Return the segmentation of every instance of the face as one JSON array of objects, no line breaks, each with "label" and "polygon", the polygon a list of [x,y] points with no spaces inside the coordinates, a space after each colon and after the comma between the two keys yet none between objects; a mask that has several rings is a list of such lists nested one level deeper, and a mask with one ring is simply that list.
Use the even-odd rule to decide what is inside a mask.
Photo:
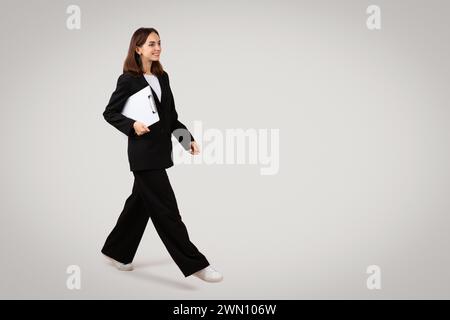
[{"label": "face", "polygon": [[147,38],[146,42],[140,47],[136,47],[136,52],[141,55],[141,59],[146,59],[150,61],[158,61],[160,56],[161,48],[161,41],[159,37],[156,33],[152,32]]}]

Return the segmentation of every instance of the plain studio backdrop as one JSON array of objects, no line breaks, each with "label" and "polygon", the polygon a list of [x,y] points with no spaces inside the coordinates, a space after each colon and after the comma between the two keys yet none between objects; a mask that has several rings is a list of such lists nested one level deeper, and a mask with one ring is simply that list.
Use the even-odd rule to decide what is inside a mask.
[{"label": "plain studio backdrop", "polygon": [[[450,275],[449,188],[450,168],[449,83],[450,61],[448,1],[255,1],[32,1],[2,0],[0,9],[1,59],[1,143],[0,298],[64,298],[221,299],[384,298],[450,298]],[[228,129],[279,130],[279,169],[274,175],[261,175],[264,163],[222,164],[179,164],[167,170],[192,241],[224,276],[224,282],[212,285],[192,277],[185,279],[149,222],[135,260],[136,270],[129,273],[117,271],[105,261],[99,252],[132,189],[133,177],[129,170],[126,152],[127,137],[103,120],[102,114],[119,77],[132,33],[139,27],[156,27],[162,40],[161,62],[169,74],[179,117],[192,131],[195,121],[201,122],[204,131],[217,130],[224,134]],[[381,30],[369,30],[366,24],[370,4],[381,8]],[[81,269],[80,290],[67,288],[67,268],[73,264]],[[78,5],[81,16],[80,30],[67,28],[68,6]],[[381,289],[369,290],[367,284],[369,266],[379,266]]]}]

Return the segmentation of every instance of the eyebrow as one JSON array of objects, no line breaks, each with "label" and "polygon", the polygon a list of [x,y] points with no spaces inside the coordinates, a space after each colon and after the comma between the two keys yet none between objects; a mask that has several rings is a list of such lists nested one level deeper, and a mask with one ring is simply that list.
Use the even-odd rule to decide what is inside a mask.
[{"label": "eyebrow", "polygon": [[[157,41],[149,41],[149,43],[155,43]],[[160,39],[159,42],[161,41]]]}]

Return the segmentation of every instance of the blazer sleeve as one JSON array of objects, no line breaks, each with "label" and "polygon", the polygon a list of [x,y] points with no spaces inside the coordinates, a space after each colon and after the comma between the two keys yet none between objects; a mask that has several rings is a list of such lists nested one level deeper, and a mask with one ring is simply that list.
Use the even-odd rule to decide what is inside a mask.
[{"label": "blazer sleeve", "polygon": [[[164,71],[166,75],[167,79],[168,86],[170,94],[170,102],[172,114],[171,123],[171,132],[176,138],[186,151],[190,149],[190,142],[195,140],[193,136],[184,124],[178,120],[178,115],[175,107],[175,103],[173,95],[170,86],[169,75]],[[183,137],[188,137],[188,139],[183,139]]]},{"label": "blazer sleeve", "polygon": [[121,114],[124,106],[129,96],[129,92],[126,78],[123,73],[118,79],[115,91],[113,92],[105,109],[103,113],[104,119],[110,124],[128,136],[136,136],[133,126],[135,120],[129,118]]}]

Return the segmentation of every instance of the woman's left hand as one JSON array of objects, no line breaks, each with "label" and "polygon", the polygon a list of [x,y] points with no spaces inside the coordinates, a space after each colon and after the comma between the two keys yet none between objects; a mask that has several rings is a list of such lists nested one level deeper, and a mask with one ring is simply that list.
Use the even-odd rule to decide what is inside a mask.
[{"label": "woman's left hand", "polygon": [[200,152],[200,150],[196,142],[195,141],[191,141],[190,148],[190,153],[194,155],[198,155]]}]

